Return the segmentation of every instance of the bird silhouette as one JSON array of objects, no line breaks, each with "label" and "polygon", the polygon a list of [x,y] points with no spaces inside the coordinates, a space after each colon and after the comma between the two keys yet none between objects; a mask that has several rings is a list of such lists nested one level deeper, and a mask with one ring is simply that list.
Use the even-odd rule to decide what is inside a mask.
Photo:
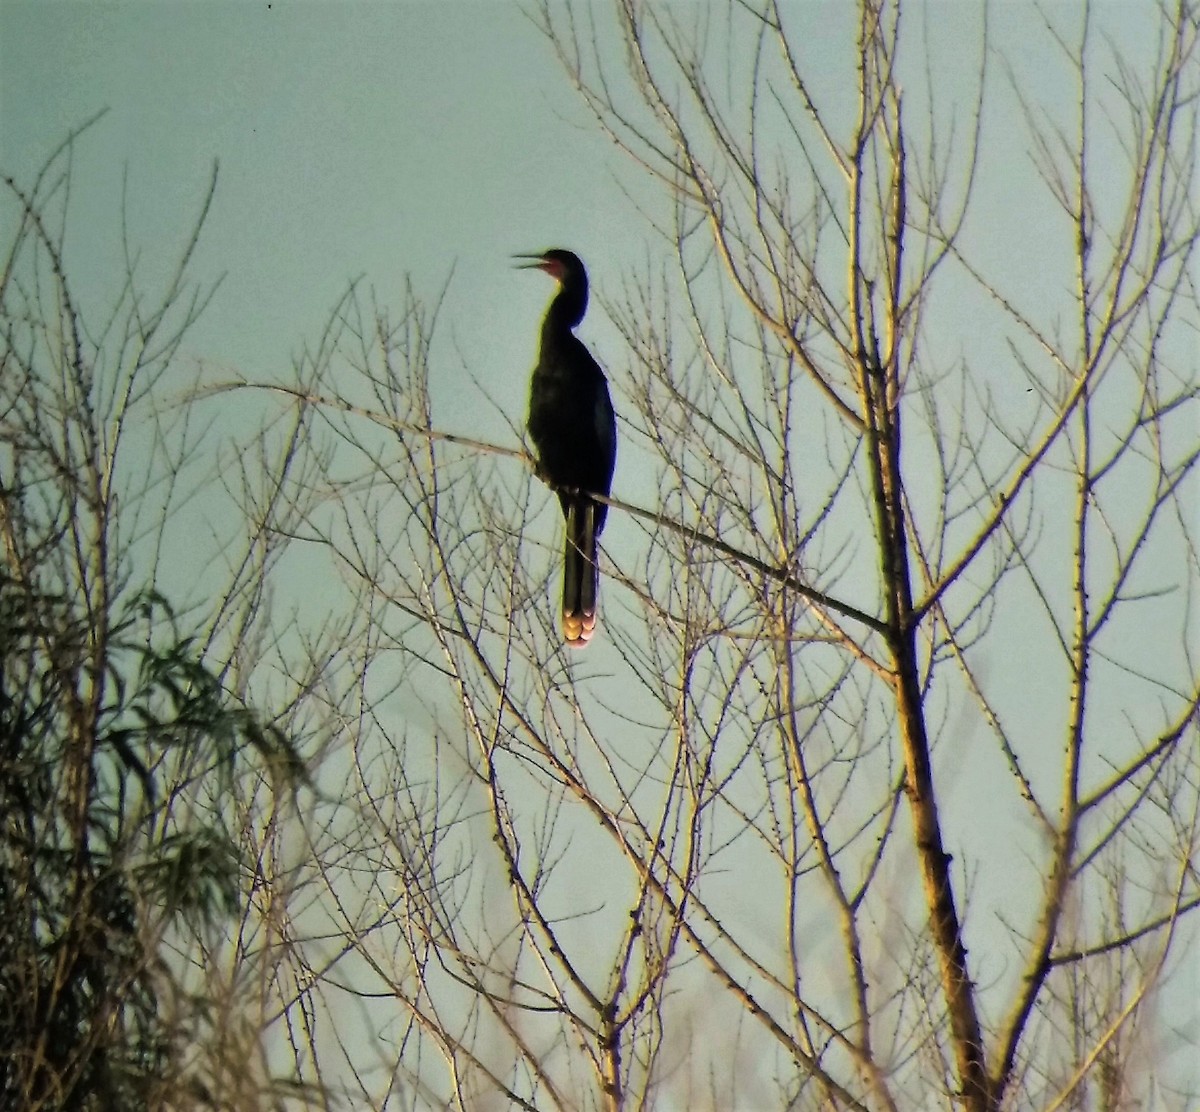
[{"label": "bird silhouette", "polygon": [[574,649],[586,646],[596,630],[598,587],[597,543],[607,515],[607,506],[589,495],[608,495],[615,465],[616,423],[605,374],[574,331],[586,312],[589,285],[584,265],[573,252],[553,248],[537,255],[516,256],[530,261],[520,267],[540,269],[555,278],[561,287],[549,306],[542,325],[539,357],[531,378],[528,429],[538,456],[539,474],[556,490],[565,520],[562,604],[562,629],[565,642]]}]

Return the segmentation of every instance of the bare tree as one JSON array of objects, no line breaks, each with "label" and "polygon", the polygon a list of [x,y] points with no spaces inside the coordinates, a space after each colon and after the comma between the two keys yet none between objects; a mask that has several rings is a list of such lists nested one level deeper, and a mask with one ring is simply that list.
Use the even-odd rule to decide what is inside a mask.
[{"label": "bare tree", "polygon": [[[329,726],[320,800],[303,818],[313,859],[289,871],[278,901],[288,945],[277,953],[296,1071],[356,1105],[492,1107],[1121,1108],[1194,1099],[1171,1023],[1191,1001],[1169,979],[1196,938],[1200,672],[1193,654],[1197,576],[1195,329],[1197,12],[1185,2],[1144,9],[1132,40],[1115,8],[1021,9],[1024,54],[1011,57],[981,8],[976,56],[940,57],[930,9],[864,0],[844,28],[844,55],[820,64],[804,48],[815,9],[766,1],[704,7],[543,5],[533,14],[595,122],[661,190],[651,255],[672,261],[600,288],[624,348],[602,348],[620,400],[622,451],[608,543],[607,648],[566,655],[554,632],[554,516],[522,453],[453,434],[436,422],[430,384],[438,310],[412,290],[396,315],[355,287],[289,379],[256,384],[306,431],[260,529],[331,584],[317,615],[295,600],[299,652],[257,659],[245,678],[290,676]],[[1067,96],[1040,103],[1022,65],[1048,65]]]}]

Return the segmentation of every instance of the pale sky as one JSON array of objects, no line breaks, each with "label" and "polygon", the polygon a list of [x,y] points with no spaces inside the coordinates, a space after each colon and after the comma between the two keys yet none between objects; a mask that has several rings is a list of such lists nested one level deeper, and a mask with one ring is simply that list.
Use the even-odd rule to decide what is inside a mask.
[{"label": "pale sky", "polygon": [[[70,128],[104,107],[110,112],[78,145],[70,260],[103,289],[119,231],[121,174],[127,173],[130,233],[152,260],[158,246],[178,244],[203,194],[214,158],[220,161],[219,185],[194,272],[201,277],[225,276],[220,292],[190,341],[199,354],[255,375],[266,374],[316,330],[350,278],[362,277],[393,302],[407,273],[431,297],[455,268],[443,321],[465,358],[510,414],[523,410],[525,381],[548,284],[508,270],[510,253],[568,246],[586,259],[595,285],[615,291],[625,270],[668,253],[614,183],[638,189],[638,172],[591,124],[548,45],[514,0],[467,3],[152,2],[104,4],[0,1],[0,166],[23,183]],[[798,0],[810,70],[841,81],[841,55],[832,48],[846,7]],[[993,42],[1025,64],[1034,96],[1056,98],[1055,69],[1020,51],[1020,24],[995,18]],[[944,19],[954,5],[933,5],[929,27],[945,58],[978,55],[974,19]],[[994,143],[1018,130],[992,120]],[[951,105],[965,125],[968,104]],[[599,328],[595,310],[584,330]]]},{"label": "pale sky", "polygon": [[372,3],[4,3],[0,5],[0,164],[22,182],[70,128],[105,106],[109,114],[78,146],[72,245],[79,265],[105,260],[119,226],[120,174],[128,172],[130,230],[143,247],[179,243],[204,191],[214,158],[220,160],[219,190],[195,266],[197,275],[227,277],[189,346],[250,374],[266,374],[317,329],[350,278],[362,276],[393,301],[407,272],[432,296],[455,267],[447,325],[501,400],[520,409],[538,321],[549,284],[508,270],[510,253],[571,245],[600,276],[641,243],[643,233],[609,183],[611,147],[567,122],[583,118],[546,44],[514,3]]},{"label": "pale sky", "polygon": [[[467,361],[510,416],[523,412],[525,381],[548,284],[508,270],[511,253],[566,245],[584,257],[596,286],[616,290],[624,270],[667,253],[614,182],[638,189],[638,173],[591,124],[548,45],[514,0],[473,3],[272,3],[256,0],[104,4],[0,0],[0,166],[24,183],[67,130],[106,106],[110,112],[78,145],[70,261],[103,290],[119,232],[121,174],[127,173],[130,233],[152,261],[159,246],[179,244],[203,194],[214,158],[220,161],[219,185],[194,272],[201,277],[225,276],[220,292],[190,341],[197,353],[257,377],[271,374],[304,337],[312,337],[350,278],[362,277],[393,302],[407,272],[430,297],[455,268],[443,321]],[[841,81],[841,54],[832,47],[847,6],[798,0],[795,9],[812,30],[804,39],[810,71]],[[1058,99],[1055,68],[1021,50],[1021,27],[998,8],[993,43],[1015,57],[1036,99]],[[928,25],[946,59],[977,56],[975,23],[951,4],[934,6]],[[994,143],[1020,130],[992,119]],[[1014,172],[1030,172],[1012,148]],[[584,329],[602,331],[595,310]],[[967,102],[952,106],[965,126]]]}]

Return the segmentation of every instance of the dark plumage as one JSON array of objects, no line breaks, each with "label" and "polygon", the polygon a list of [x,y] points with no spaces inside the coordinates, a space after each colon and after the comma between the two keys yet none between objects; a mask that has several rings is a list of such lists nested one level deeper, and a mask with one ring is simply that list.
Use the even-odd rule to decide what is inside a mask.
[{"label": "dark plumage", "polygon": [[555,249],[540,254],[520,257],[535,260],[522,265],[543,270],[557,280],[561,288],[549,306],[542,326],[539,359],[531,377],[528,429],[537,452],[541,476],[557,490],[566,525],[564,551],[562,629],[567,645],[581,648],[587,644],[596,629],[598,584],[597,541],[605,522],[608,507],[587,496],[591,493],[608,496],[615,464],[616,444],[615,416],[603,371],[573,330],[581,321],[587,308],[588,286],[586,271],[580,259],[570,251]]}]

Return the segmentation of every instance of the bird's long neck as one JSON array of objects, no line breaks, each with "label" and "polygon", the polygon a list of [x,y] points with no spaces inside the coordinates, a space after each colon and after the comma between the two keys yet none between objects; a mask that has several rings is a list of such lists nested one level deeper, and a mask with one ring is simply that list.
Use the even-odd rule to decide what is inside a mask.
[{"label": "bird's long neck", "polygon": [[586,282],[573,281],[562,285],[558,293],[548,308],[543,325],[543,338],[558,337],[570,332],[581,322],[587,308],[588,290]]}]

